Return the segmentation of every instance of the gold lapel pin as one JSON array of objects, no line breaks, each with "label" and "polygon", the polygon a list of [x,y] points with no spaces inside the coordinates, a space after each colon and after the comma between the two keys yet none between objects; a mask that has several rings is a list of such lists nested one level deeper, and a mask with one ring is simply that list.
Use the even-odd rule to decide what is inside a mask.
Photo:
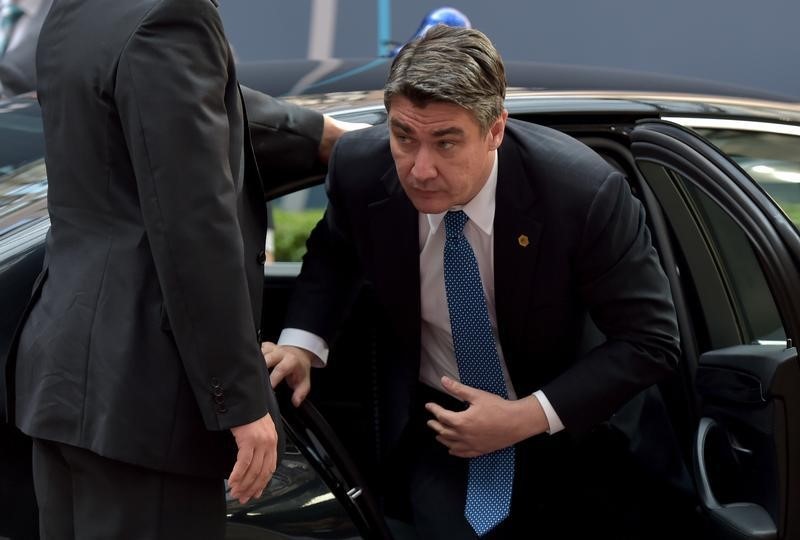
[{"label": "gold lapel pin", "polygon": [[520,246],[524,248],[528,246],[530,243],[528,236],[527,236],[523,234],[518,237],[518,242]]}]

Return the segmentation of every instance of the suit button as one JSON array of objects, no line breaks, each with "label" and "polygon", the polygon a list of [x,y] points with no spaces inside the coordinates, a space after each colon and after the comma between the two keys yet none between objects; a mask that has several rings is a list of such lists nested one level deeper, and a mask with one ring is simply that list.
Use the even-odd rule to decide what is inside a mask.
[{"label": "suit button", "polygon": [[220,405],[216,410],[218,414],[223,414],[227,412],[227,410],[224,406]]},{"label": "suit button", "polygon": [[264,265],[266,261],[266,254],[264,250],[263,250],[258,253],[257,258],[257,263],[261,265]]},{"label": "suit button", "polygon": [[223,396],[221,395],[215,395],[214,400],[219,406],[223,406],[224,402],[225,401]]},{"label": "suit button", "polygon": [[211,382],[212,387],[215,388],[219,388],[221,387],[221,383],[219,379],[215,377],[212,377]]},{"label": "suit button", "polygon": [[221,387],[214,387],[213,395],[219,397],[219,396],[223,396],[223,389],[222,391]]}]

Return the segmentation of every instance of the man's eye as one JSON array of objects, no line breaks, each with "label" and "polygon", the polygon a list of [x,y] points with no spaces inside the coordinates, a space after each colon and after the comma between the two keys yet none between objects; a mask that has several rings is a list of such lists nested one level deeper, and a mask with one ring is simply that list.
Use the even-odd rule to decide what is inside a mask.
[{"label": "man's eye", "polygon": [[443,150],[447,150],[451,149],[455,147],[455,143],[451,141],[439,141],[438,144],[439,148]]}]

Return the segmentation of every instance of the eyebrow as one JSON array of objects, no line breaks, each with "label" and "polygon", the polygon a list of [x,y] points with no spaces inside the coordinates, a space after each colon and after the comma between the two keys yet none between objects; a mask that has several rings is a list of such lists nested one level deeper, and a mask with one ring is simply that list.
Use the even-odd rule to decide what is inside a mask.
[{"label": "eyebrow", "polygon": [[432,134],[437,137],[441,137],[450,135],[463,136],[464,134],[464,130],[458,127],[450,127],[434,131]]},{"label": "eyebrow", "polygon": [[[465,131],[462,128],[454,126],[437,130],[431,133],[434,137],[442,137],[450,135],[463,136]],[[399,129],[407,133],[413,133],[414,131],[411,127],[399,120],[395,119],[391,119],[390,122],[392,128]]]},{"label": "eyebrow", "polygon": [[400,121],[396,119],[392,119],[391,118],[390,123],[393,128],[397,128],[405,132],[409,133],[413,131],[409,126]]}]

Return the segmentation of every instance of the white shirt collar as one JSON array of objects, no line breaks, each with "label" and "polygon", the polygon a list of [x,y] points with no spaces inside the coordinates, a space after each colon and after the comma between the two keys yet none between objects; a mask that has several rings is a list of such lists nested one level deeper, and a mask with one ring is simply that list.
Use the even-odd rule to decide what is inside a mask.
[{"label": "white shirt collar", "polygon": [[[481,190],[466,204],[462,206],[455,206],[447,210],[463,210],[472,222],[487,235],[492,235],[496,201],[496,189],[498,169],[498,163],[497,152],[495,149],[493,157],[493,164],[492,169],[488,178]],[[430,234],[435,234],[443,220],[446,212],[435,214],[426,214],[430,228]]]}]

